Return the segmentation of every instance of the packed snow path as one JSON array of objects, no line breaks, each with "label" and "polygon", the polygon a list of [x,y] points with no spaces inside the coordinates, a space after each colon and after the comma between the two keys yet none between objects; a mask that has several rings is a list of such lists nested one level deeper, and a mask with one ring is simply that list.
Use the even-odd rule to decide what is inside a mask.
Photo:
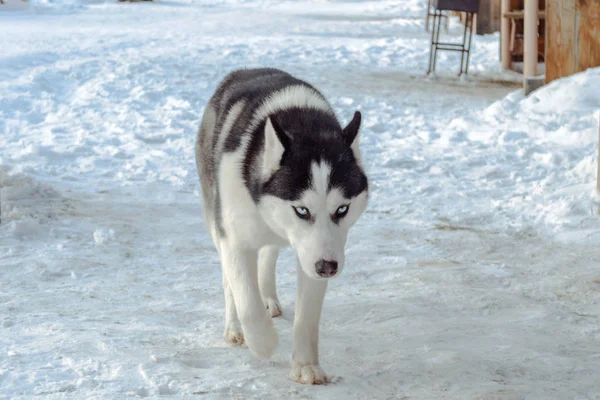
[{"label": "packed snow path", "polygon": [[[425,79],[429,37],[423,30],[424,0],[367,2],[170,2],[59,7],[38,1],[30,11],[0,13],[0,187],[3,203],[0,231],[0,399],[59,398],[117,399],[138,397],[379,399],[600,399],[600,281],[599,218],[593,197],[596,136],[594,113],[599,103],[600,71],[591,71],[547,88],[528,99],[522,99],[515,89],[497,69],[497,37],[475,37],[471,80],[461,81],[452,76],[458,65],[455,55],[441,54],[438,78]],[[345,272],[330,283],[321,324],[321,363],[334,382],[322,387],[304,387],[288,380],[295,292],[295,265],[289,249],[280,259],[277,284],[285,315],[275,321],[281,341],[271,362],[255,360],[245,347],[229,348],[222,339],[224,308],[218,259],[203,224],[192,146],[204,106],[219,80],[228,70],[244,66],[278,66],[317,85],[329,98],[344,122],[359,108],[364,116],[361,144],[373,191],[369,208],[350,235]],[[453,24],[449,35],[458,36],[461,27]]]}]

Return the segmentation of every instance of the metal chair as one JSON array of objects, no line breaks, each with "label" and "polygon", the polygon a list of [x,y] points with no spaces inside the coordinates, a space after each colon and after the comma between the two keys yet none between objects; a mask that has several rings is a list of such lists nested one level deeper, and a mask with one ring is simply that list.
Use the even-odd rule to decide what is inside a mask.
[{"label": "metal chair", "polygon": [[[461,52],[461,62],[459,76],[464,73],[467,74],[468,70],[473,30],[473,25],[474,15],[477,14],[479,7],[479,0],[435,0],[433,5],[434,7],[432,35],[429,63],[427,74],[435,71],[438,50],[453,51]],[[466,13],[462,43],[451,43],[439,41],[441,21],[443,15],[441,11],[453,11]],[[465,60],[465,53],[466,55],[466,63]]]}]

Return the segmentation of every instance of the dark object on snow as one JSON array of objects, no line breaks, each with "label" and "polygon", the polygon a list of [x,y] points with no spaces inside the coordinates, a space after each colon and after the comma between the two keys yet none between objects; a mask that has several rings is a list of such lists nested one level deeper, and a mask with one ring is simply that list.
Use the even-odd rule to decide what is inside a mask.
[{"label": "dark object on snow", "polygon": [[[468,68],[473,30],[473,25],[474,15],[479,11],[479,0],[435,0],[434,5],[433,24],[429,65],[427,75],[435,70],[438,50],[453,51],[461,52],[461,62],[459,76],[468,73]],[[454,43],[440,42],[439,38],[442,14],[442,11],[466,12],[465,25],[462,43]]]}]

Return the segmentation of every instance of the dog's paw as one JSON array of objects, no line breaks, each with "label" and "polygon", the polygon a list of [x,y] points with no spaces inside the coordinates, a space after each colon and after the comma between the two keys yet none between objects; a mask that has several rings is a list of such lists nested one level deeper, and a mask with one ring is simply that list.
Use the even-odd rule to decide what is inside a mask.
[{"label": "dog's paw", "polygon": [[259,326],[255,325],[251,327],[244,326],[245,333],[244,335],[246,344],[252,354],[261,359],[269,359],[271,356],[278,343],[278,335],[270,319],[267,319],[268,324],[264,324],[263,326]]},{"label": "dog's paw", "polygon": [[234,326],[229,326],[225,329],[224,336],[226,342],[232,345],[237,346],[242,345],[244,342],[244,335],[240,327],[239,326],[233,327]]},{"label": "dog's paw", "polygon": [[273,318],[278,317],[282,315],[282,309],[277,298],[268,298],[263,301],[267,310],[268,314]]},{"label": "dog's paw", "polygon": [[292,368],[290,373],[289,378],[299,383],[306,384],[325,384],[329,382],[328,377],[319,365],[302,365],[296,362],[292,362]]}]

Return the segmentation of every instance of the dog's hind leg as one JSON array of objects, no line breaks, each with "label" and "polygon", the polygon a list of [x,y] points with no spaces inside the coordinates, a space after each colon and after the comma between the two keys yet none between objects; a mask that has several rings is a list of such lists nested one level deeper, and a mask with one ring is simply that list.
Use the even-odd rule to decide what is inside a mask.
[{"label": "dog's hind leg", "polygon": [[260,291],[263,303],[271,317],[278,317],[282,315],[282,309],[279,302],[276,291],[276,264],[279,251],[279,248],[275,246],[265,246],[259,251],[258,266],[258,275]]},{"label": "dog's hind leg", "polygon": [[299,264],[297,270],[297,291],[296,310],[294,324],[293,349],[290,378],[300,383],[311,384],[323,384],[328,382],[327,377],[319,364],[318,352],[319,324],[323,301],[328,281],[310,279],[303,271]]},{"label": "dog's hind leg", "polygon": [[220,248],[221,262],[228,286],[232,293],[236,311],[242,328],[245,343],[253,354],[260,358],[269,358],[278,343],[278,338],[270,317],[267,313],[262,302],[258,282],[257,259],[257,251],[239,248],[230,244],[227,240],[222,240]]}]

